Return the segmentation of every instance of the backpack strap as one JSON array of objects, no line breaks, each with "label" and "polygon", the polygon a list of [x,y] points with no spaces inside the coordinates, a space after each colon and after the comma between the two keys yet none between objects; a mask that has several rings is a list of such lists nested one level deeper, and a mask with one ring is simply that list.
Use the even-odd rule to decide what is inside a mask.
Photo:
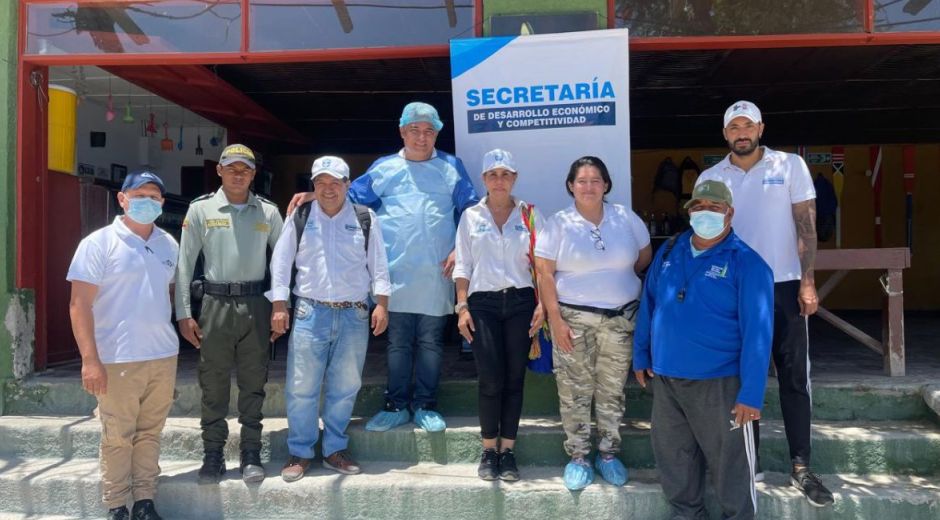
[{"label": "backpack strap", "polygon": [[368,252],[369,243],[372,221],[369,209],[367,206],[359,204],[353,204],[353,208],[363,233],[365,240],[365,250]]},{"label": "backpack strap", "polygon": [[297,247],[297,251],[299,251],[299,247],[302,235],[312,207],[312,202],[306,202],[295,209],[292,220],[295,227],[295,231]]}]

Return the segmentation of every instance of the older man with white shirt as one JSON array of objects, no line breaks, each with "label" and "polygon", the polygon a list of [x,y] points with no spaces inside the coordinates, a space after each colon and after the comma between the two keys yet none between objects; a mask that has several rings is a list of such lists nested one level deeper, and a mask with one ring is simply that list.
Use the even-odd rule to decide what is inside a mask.
[{"label": "older man with white shirt", "polygon": [[[291,216],[275,247],[271,261],[272,289],[268,296],[273,303],[272,330],[275,337],[287,332],[289,319],[287,303],[291,290],[291,271],[295,264],[297,269],[293,292],[296,297],[294,327],[289,343],[285,392],[289,431],[288,436],[289,459],[281,473],[283,480],[290,482],[301,479],[315,456],[314,447],[319,435],[320,390],[325,378],[323,419],[324,429],[322,447],[324,467],[346,474],[357,474],[362,470],[347,452],[348,438],[346,431],[361,382],[370,325],[375,335],[381,334],[387,326],[390,288],[386,255],[380,226],[372,210],[348,202],[349,167],[340,157],[324,156],[315,161],[311,170],[315,200],[297,208]],[[371,292],[377,302],[370,319],[368,300]]]},{"label": "older man with white shirt", "polygon": [[[109,225],[94,232],[82,240],[75,253],[66,277],[71,284],[70,314],[73,333],[81,355],[83,388],[98,399],[97,414],[102,424],[100,455],[102,499],[108,510],[108,520],[161,520],[154,503],[160,468],[158,463],[162,431],[173,400],[179,343],[171,322],[171,296],[179,247],[174,238],[153,223],[161,214],[166,190],[162,180],[151,171],[136,171],[127,176],[116,199],[124,212]],[[127,509],[128,499],[134,499],[132,510]]]}]

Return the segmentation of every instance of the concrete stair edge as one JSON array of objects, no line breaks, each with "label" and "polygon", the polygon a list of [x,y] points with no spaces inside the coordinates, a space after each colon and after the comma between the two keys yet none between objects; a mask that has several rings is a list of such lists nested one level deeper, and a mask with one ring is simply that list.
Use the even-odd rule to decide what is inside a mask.
[{"label": "concrete stair edge", "polygon": [[[936,419],[938,413],[929,406],[923,384],[913,382],[905,384],[890,382],[877,385],[867,383],[827,382],[813,382],[814,417],[824,420],[909,420]],[[90,415],[96,406],[95,398],[84,392],[76,377],[33,377],[22,381],[7,381],[3,392],[5,400],[4,413],[9,415]],[[477,386],[475,380],[442,381],[439,392],[439,409],[446,415],[475,415],[477,411]],[[553,415],[558,411],[557,393],[552,376],[527,375],[523,415]],[[170,416],[197,417],[200,412],[201,391],[193,377],[177,381],[177,397]],[[374,414],[383,404],[384,383],[368,383],[360,391],[354,413],[365,416]],[[648,418],[651,407],[651,394],[632,383],[625,387],[627,399],[626,416],[632,418]],[[267,396],[263,411],[266,417],[283,417],[285,413],[283,382],[271,381],[266,387]],[[780,418],[777,389],[774,381],[769,381],[764,416],[770,419]],[[231,407],[233,414],[237,400],[233,384]]]},{"label": "concrete stair edge", "polygon": [[[813,428],[814,452],[814,470],[825,472],[866,472],[892,474],[940,475],[940,428],[928,422],[851,422],[815,421]],[[364,431],[364,419],[355,419],[350,427],[350,451],[361,461],[434,462],[444,464],[477,462],[480,452],[479,428],[476,417],[449,417],[449,429],[443,433],[429,434],[411,424],[383,433]],[[101,425],[95,417],[23,417],[9,416],[0,421],[0,457],[92,458],[97,456]],[[558,417],[525,417],[521,423],[517,457],[521,464],[540,466],[563,464],[568,460],[561,447],[564,436]],[[161,460],[200,460],[202,455],[201,431],[198,418],[170,418],[164,430]],[[647,469],[655,465],[649,441],[649,421],[627,420],[623,425],[621,455],[626,464]],[[785,471],[788,466],[788,452],[782,421],[762,421],[762,465],[767,470]],[[266,461],[286,459],[287,420],[283,418],[271,418],[264,421],[262,458]],[[229,419],[230,440],[226,447],[227,461],[238,462],[239,425],[235,419]]]},{"label": "concrete stair edge", "polygon": [[[451,465],[384,463],[369,464],[364,475],[342,476],[317,467],[299,482],[286,484],[277,476],[269,476],[263,483],[249,487],[237,479],[237,472],[229,471],[220,486],[198,486],[194,475],[199,463],[171,461],[165,464],[157,499],[158,510],[167,518],[211,520],[217,518],[446,518],[450,520],[489,518],[658,518],[668,513],[654,471],[633,469],[628,486],[618,489],[599,480],[582,492],[572,493],[563,488],[560,468],[521,467],[524,480],[517,483],[488,483],[477,479],[474,464]],[[787,474],[768,473],[766,482],[758,485],[761,518],[860,519],[893,517],[908,520],[935,519],[940,515],[940,485],[922,477],[893,477],[881,475],[823,475],[823,480],[833,489],[837,501],[833,508],[816,510],[789,484]],[[102,516],[96,459],[78,459],[65,462],[53,459],[9,460],[0,476],[0,511],[38,515]]]}]

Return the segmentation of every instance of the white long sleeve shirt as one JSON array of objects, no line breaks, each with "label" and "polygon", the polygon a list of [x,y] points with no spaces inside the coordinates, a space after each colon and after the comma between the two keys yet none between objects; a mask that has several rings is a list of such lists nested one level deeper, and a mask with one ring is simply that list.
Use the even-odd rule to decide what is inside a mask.
[{"label": "white long sleeve shirt", "polygon": [[273,251],[271,265],[272,289],[266,294],[271,301],[286,301],[291,291],[290,283],[292,266],[296,263],[297,272],[293,294],[306,298],[329,302],[358,302],[366,300],[370,292],[377,296],[388,296],[391,291],[386,253],[379,221],[370,209],[370,216],[372,221],[367,255],[364,235],[351,203],[347,201],[335,216],[330,217],[321,210],[318,203],[314,200],[298,247],[293,215],[286,221],[281,235]]},{"label": "white long sleeve shirt", "polygon": [[[466,210],[461,217],[457,230],[456,245],[456,262],[452,276],[454,280],[461,278],[470,280],[468,295],[478,292],[497,291],[508,288],[520,288],[533,287],[529,256],[530,234],[522,219],[521,212],[522,201],[517,200],[516,205],[501,230],[497,227],[484,197],[482,201]],[[536,233],[543,225],[543,220],[537,209],[533,208]]]}]

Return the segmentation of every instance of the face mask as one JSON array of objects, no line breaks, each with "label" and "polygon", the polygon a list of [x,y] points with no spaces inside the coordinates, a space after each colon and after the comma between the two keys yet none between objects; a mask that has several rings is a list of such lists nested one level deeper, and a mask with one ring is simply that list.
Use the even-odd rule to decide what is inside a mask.
[{"label": "face mask", "polygon": [[690,223],[696,235],[707,240],[712,239],[720,235],[725,230],[725,214],[706,210],[707,211],[698,211],[691,214],[690,219]]},{"label": "face mask", "polygon": [[129,199],[129,206],[125,214],[134,221],[141,224],[149,224],[155,221],[162,213],[162,207],[160,203],[150,198],[144,197]]}]

